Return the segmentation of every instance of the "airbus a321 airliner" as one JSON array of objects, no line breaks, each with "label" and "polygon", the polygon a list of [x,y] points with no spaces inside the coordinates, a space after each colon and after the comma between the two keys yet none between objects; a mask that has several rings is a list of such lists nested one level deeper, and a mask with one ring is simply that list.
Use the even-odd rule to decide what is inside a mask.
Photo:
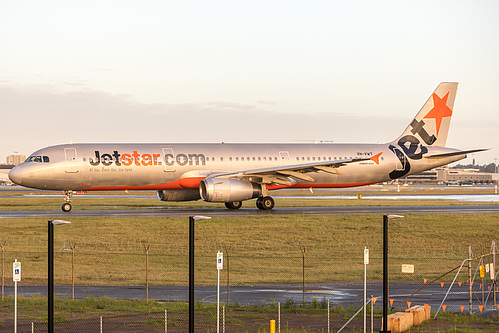
[{"label": "airbus a321 airliner", "polygon": [[72,191],[147,190],[154,190],[161,201],[188,201],[201,199],[210,202],[223,202],[228,209],[241,208],[242,201],[256,199],[256,206],[262,210],[272,210],[275,201],[267,193],[272,190],[287,188],[340,188],[362,186],[387,181],[414,174],[463,159],[467,154],[484,150],[480,149],[464,151],[445,147],[457,89],[458,83],[441,83],[401,135],[394,141],[384,144],[210,144],[115,144],[111,143],[95,144],[72,144],[52,146],[36,151],[22,163],[11,170],[9,176],[13,183],[32,188],[64,191],[66,199],[62,207],[63,212],[71,211]]}]

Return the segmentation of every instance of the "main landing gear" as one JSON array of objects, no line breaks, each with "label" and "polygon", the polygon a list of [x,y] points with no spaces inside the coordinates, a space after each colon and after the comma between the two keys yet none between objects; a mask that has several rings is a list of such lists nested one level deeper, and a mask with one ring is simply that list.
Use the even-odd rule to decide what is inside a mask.
[{"label": "main landing gear", "polygon": [[256,201],[256,205],[258,209],[263,210],[272,210],[274,207],[274,200],[273,198],[269,196],[264,196],[266,197],[259,197]]},{"label": "main landing gear", "polygon": [[[256,205],[258,209],[263,210],[272,210],[274,207],[274,203],[275,205],[273,198],[269,196],[264,196],[266,197],[259,197],[256,201]],[[237,209],[241,208],[243,202],[239,201],[234,201],[236,202],[229,202],[225,203],[225,206],[229,209]]]},{"label": "main landing gear", "polygon": [[72,197],[73,191],[71,190],[67,190],[69,191],[64,191],[65,197],[65,201],[67,201],[63,204],[62,204],[61,208],[63,212],[67,212],[71,211],[72,207],[70,203]]},{"label": "main landing gear", "polygon": [[233,202],[229,202],[225,203],[225,206],[229,209],[237,209],[241,208],[242,204],[242,202],[240,201],[237,201]]}]

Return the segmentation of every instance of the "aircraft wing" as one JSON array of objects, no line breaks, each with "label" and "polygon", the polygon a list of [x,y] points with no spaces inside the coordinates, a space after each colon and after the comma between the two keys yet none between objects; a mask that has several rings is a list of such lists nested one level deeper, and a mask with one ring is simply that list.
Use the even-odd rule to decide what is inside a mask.
[{"label": "aircraft wing", "polygon": [[[244,180],[253,182],[269,184],[274,183],[282,185],[292,185],[292,177],[300,180],[314,182],[314,179],[305,174],[308,172],[316,172],[321,171],[333,174],[342,175],[337,169],[340,167],[350,163],[369,160],[373,160],[373,158],[354,158],[352,159],[334,160],[292,165],[280,166],[266,168],[245,170],[236,172],[213,174],[210,177],[230,178]],[[376,155],[378,158],[380,154]]]}]

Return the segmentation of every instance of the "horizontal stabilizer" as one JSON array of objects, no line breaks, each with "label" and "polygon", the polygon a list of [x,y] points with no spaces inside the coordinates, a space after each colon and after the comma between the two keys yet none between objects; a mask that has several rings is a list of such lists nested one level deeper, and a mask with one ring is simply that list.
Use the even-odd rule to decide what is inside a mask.
[{"label": "horizontal stabilizer", "polygon": [[424,157],[430,159],[436,158],[447,157],[462,155],[464,155],[479,152],[486,151],[490,149],[491,148],[486,148],[488,149],[476,149],[472,150],[462,151],[447,153],[438,154],[427,156]]}]

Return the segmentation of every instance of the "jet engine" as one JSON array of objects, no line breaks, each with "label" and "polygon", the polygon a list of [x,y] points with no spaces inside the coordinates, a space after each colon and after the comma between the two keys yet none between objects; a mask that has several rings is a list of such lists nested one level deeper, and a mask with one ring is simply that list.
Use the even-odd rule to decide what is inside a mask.
[{"label": "jet engine", "polygon": [[201,199],[199,191],[196,189],[181,189],[179,190],[158,190],[157,192],[157,196],[159,200],[164,201],[193,201]]},{"label": "jet engine", "polygon": [[205,178],[200,183],[199,193],[202,199],[209,202],[236,202],[261,197],[262,190],[260,185],[246,181],[234,179],[220,178]]}]

